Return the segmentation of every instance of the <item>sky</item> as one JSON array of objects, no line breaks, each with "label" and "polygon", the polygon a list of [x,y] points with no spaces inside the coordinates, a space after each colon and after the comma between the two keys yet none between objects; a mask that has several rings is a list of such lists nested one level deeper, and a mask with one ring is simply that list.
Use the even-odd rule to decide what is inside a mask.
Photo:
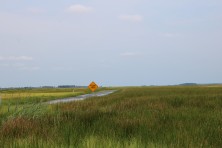
[{"label": "sky", "polygon": [[88,85],[91,81],[95,81],[99,86],[130,86],[153,85],[171,85],[183,83],[222,83],[222,11],[222,0],[216,0],[110,0],[106,1],[102,0],[86,0],[82,1],[72,0],[0,0],[0,87],[44,86],[49,85],[55,86],[60,85]]}]

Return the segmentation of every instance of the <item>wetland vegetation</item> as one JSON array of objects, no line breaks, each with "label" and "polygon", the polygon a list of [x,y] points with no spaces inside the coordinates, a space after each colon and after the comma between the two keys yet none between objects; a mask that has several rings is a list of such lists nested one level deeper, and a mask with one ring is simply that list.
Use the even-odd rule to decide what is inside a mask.
[{"label": "wetland vegetation", "polygon": [[41,102],[63,97],[68,97],[86,93],[90,93],[88,89],[76,89],[73,93],[73,89],[44,89],[22,90],[5,90],[0,92],[2,99],[0,107],[0,145],[4,147],[111,147],[206,147],[220,147],[222,143],[222,86],[215,87],[201,86],[168,86],[166,87],[128,87],[116,88],[118,91],[108,96],[90,98],[85,100],[68,103],[51,105],[41,104]]}]

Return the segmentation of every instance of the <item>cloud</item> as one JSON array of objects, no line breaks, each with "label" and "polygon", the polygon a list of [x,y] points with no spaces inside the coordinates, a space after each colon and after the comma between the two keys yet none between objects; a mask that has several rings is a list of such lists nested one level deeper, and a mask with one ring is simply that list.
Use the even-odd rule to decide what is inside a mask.
[{"label": "cloud", "polygon": [[35,14],[41,14],[45,12],[43,9],[37,8],[28,8],[27,11],[32,13]]},{"label": "cloud", "polygon": [[66,9],[67,12],[74,13],[89,13],[93,11],[93,8],[92,7],[86,6],[79,4],[75,4],[77,5],[72,5]]},{"label": "cloud", "polygon": [[29,65],[22,63],[13,63],[15,64],[11,64],[10,67],[11,68],[18,69],[16,70],[29,71],[35,71],[40,70],[40,67],[31,65]]},{"label": "cloud", "polygon": [[30,71],[35,71],[40,70],[40,67],[36,66],[30,67],[23,66],[25,67],[20,67],[19,70]]},{"label": "cloud", "polygon": [[143,16],[139,15],[120,15],[118,18],[121,20],[126,21],[137,22],[141,22],[143,20]]},{"label": "cloud", "polygon": [[34,17],[32,17],[24,15],[12,13],[4,13],[0,12],[0,21],[1,19],[0,28],[0,34],[2,38],[6,32],[7,35],[7,33],[12,34],[19,37],[19,38],[23,35],[27,35],[34,36],[32,35],[42,36],[42,34],[45,34],[55,32],[70,32],[71,29],[77,29],[68,23],[65,23],[57,21],[50,19],[37,19]]},{"label": "cloud", "polygon": [[73,68],[71,67],[67,67],[59,66],[55,66],[57,67],[53,67],[52,70],[55,71],[73,71]]},{"label": "cloud", "polygon": [[1,69],[3,67],[9,67],[10,65],[11,64],[1,63],[0,65]]},{"label": "cloud", "polygon": [[140,53],[132,52],[126,52],[119,54],[124,57],[129,57],[138,56],[139,54]]},{"label": "cloud", "polygon": [[175,34],[169,33],[164,33],[163,36],[166,37],[170,37],[168,38],[173,37],[175,36]]},{"label": "cloud", "polygon": [[18,61],[14,61],[11,63],[1,63],[0,66],[1,69],[0,70],[5,69],[3,70],[11,69],[9,70],[14,70],[29,71],[35,71],[40,70],[40,67],[28,64],[28,65],[24,63],[23,63],[20,61],[16,62]]},{"label": "cloud", "polygon": [[168,38],[172,38],[178,36],[178,34],[172,33],[163,33],[162,36]]},{"label": "cloud", "polygon": [[33,57],[25,56],[0,56],[0,61],[32,61],[33,59]]}]

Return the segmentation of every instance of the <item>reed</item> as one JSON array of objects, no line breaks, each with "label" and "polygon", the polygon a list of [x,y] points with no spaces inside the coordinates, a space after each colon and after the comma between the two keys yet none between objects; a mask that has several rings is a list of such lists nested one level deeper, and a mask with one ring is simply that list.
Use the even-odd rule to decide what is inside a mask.
[{"label": "reed", "polygon": [[23,104],[24,108],[19,104],[15,112],[15,105],[12,106],[10,112],[5,111],[6,109],[4,105],[1,106],[0,111],[1,128],[0,129],[0,145],[7,147],[100,147],[220,147],[222,144],[222,120],[221,116],[222,110],[222,87],[208,87],[202,86],[186,87],[179,86],[175,87],[132,87],[118,88],[118,91],[108,96],[100,97],[95,97],[88,99],[64,104],[44,105],[32,103],[32,100]]}]

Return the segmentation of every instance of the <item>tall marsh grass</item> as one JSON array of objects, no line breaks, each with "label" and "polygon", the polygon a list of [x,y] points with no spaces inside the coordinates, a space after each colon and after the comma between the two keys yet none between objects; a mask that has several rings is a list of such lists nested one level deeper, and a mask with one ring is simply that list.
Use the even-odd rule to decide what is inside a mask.
[{"label": "tall marsh grass", "polygon": [[1,118],[0,139],[0,145],[7,147],[74,147],[153,147],[221,147],[222,143],[222,87],[202,87],[197,86],[193,87],[138,87],[118,88],[118,91],[108,96],[91,98],[86,100],[73,102],[64,104],[58,104],[45,106],[39,105],[28,105],[27,108],[19,108],[16,113],[9,113],[0,111]]}]

